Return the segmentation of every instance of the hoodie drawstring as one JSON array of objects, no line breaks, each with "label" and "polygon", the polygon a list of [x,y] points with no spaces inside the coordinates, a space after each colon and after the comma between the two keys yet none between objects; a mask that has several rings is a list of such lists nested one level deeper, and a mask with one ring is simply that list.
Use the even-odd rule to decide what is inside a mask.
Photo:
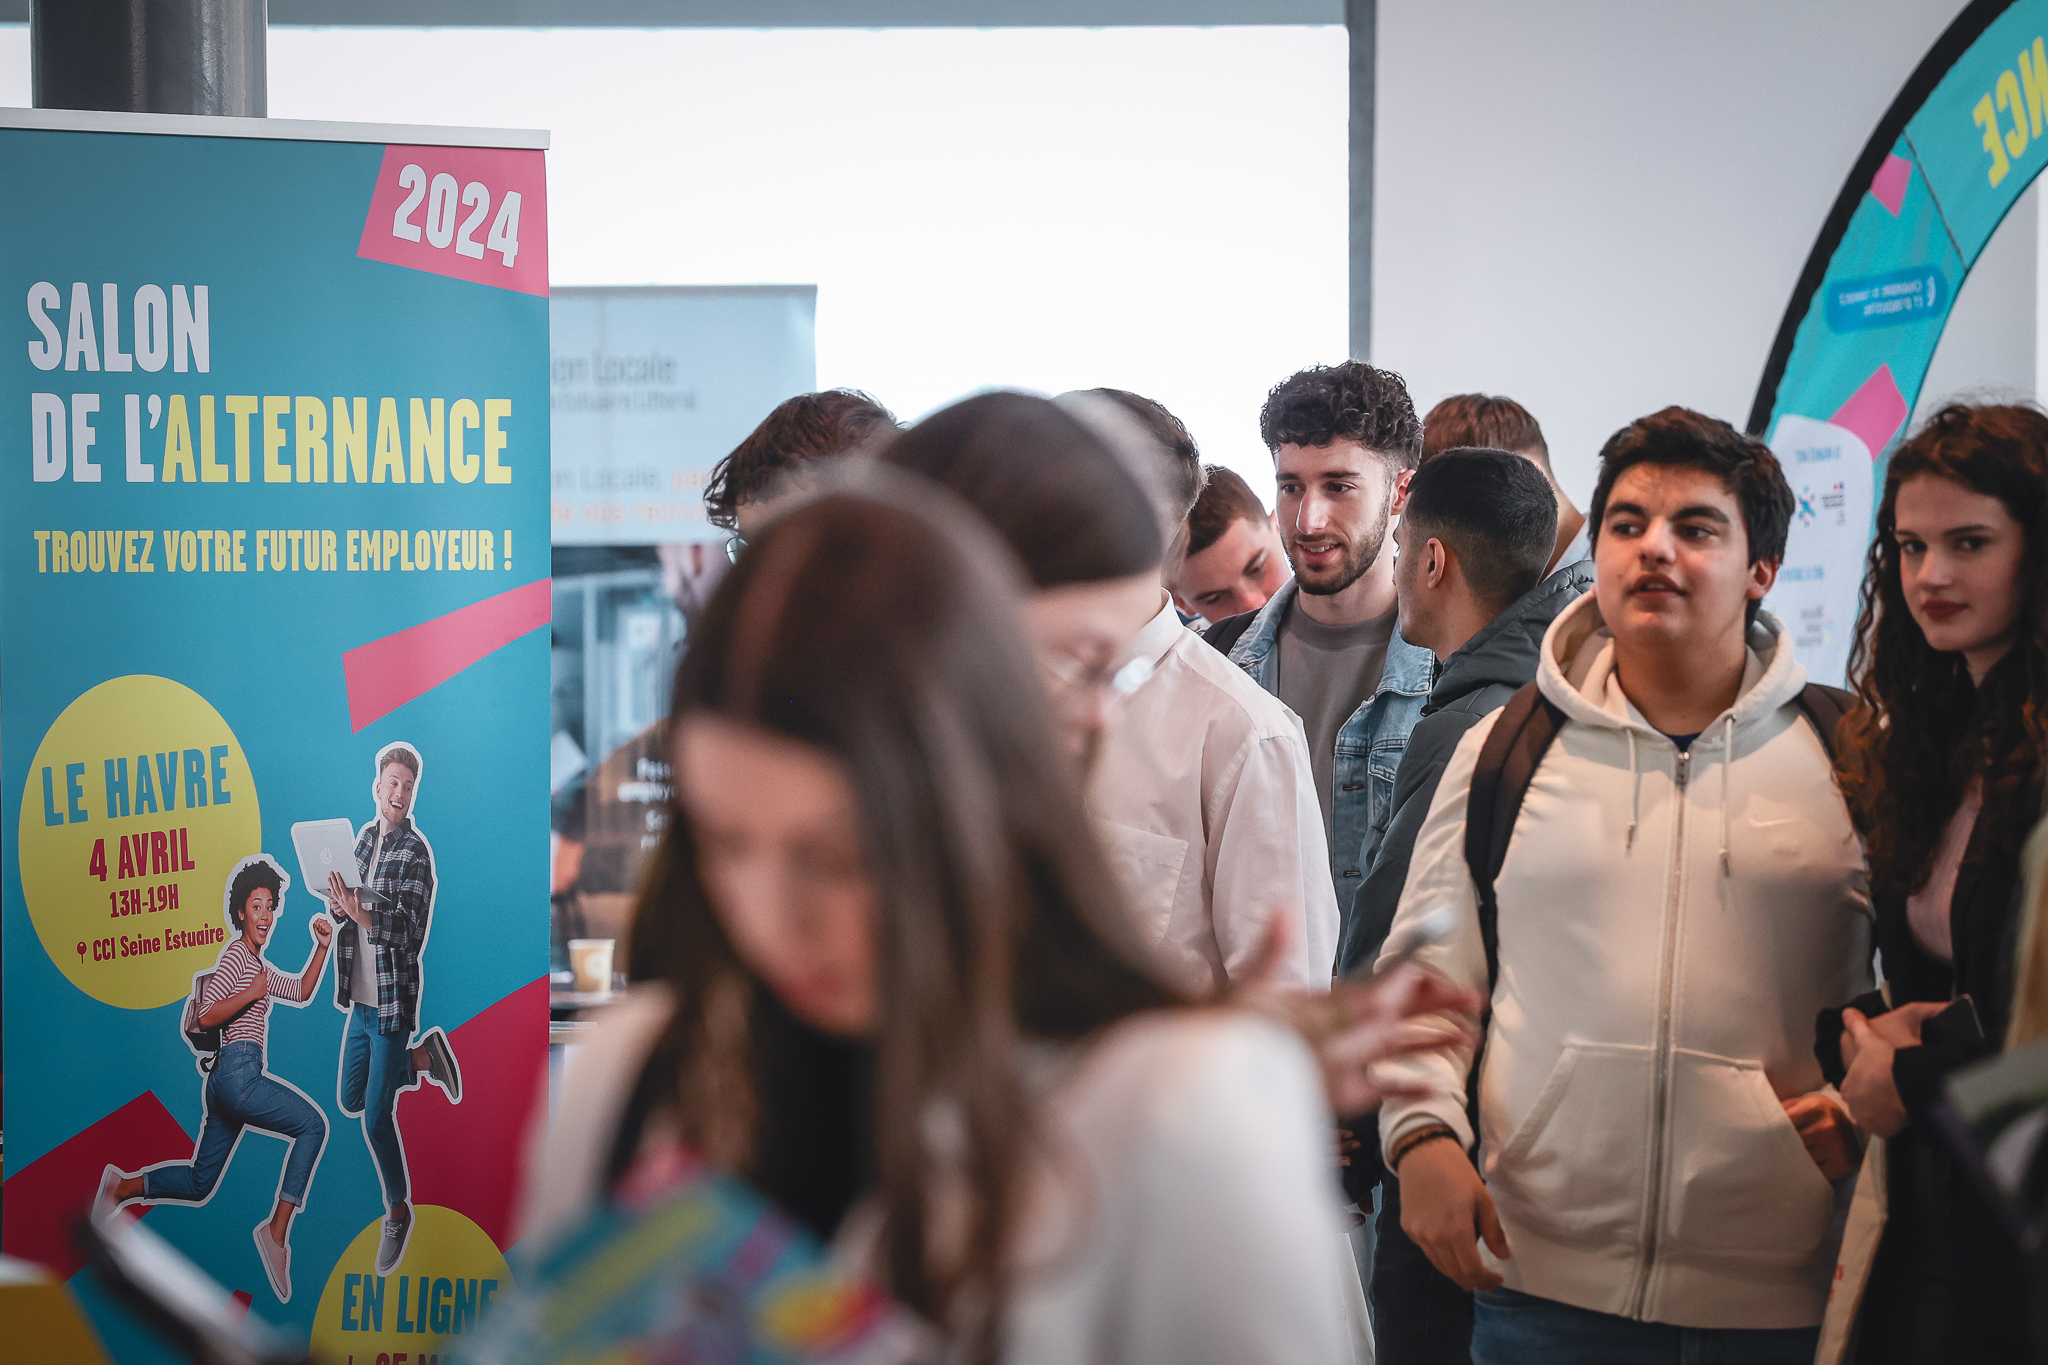
[{"label": "hoodie drawstring", "polygon": [[1734,754],[1735,732],[1732,712],[1724,717],[1724,760],[1720,796],[1721,835],[1720,862],[1724,878],[1732,878],[1730,847],[1731,839],[1731,802],[1730,789]]},{"label": "hoodie drawstring", "polygon": [[[1735,738],[1733,714],[1724,717],[1724,755],[1720,791],[1720,839],[1719,860],[1723,878],[1732,878],[1731,840],[1732,836],[1732,804],[1731,785]],[[1632,790],[1631,817],[1625,832],[1625,851],[1630,851],[1640,822],[1642,777],[1638,757],[1637,738],[1633,728],[1625,731],[1628,744]]]},{"label": "hoodie drawstring", "polygon": [[1625,834],[1625,852],[1632,850],[1633,842],[1638,827],[1640,816],[1641,775],[1638,765],[1636,734],[1632,727],[1625,731],[1628,743],[1632,785],[1632,798],[1631,817]]}]

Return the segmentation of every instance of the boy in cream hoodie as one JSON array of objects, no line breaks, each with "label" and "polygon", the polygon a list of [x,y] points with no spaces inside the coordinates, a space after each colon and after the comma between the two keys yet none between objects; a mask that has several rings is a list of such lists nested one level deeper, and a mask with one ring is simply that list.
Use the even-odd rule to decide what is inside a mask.
[{"label": "boy in cream hoodie", "polygon": [[[1403,1228],[1445,1274],[1477,1293],[1474,1362],[1713,1360],[1762,1365],[1811,1360],[1835,1254],[1835,1214],[1858,1150],[1845,1112],[1824,1084],[1811,1048],[1817,1010],[1869,988],[1871,929],[1862,853],[1820,737],[1798,703],[1807,679],[1778,620],[1759,610],[1782,556],[1794,499],[1771,452],[1720,422],[1674,407],[1635,422],[1607,442],[1592,508],[1596,588],[1558,616],[1545,638],[1536,685],[1560,723],[1529,783],[1497,880],[1498,967],[1478,1086],[1479,1133],[1466,1118],[1471,1049],[1456,1042],[1385,1071],[1424,1090],[1381,1111],[1383,1150],[1400,1183]],[[1458,927],[1422,957],[1458,985],[1485,986],[1488,970],[1464,843],[1467,795],[1495,714],[1469,731],[1451,758],[1417,842],[1387,951],[1400,952],[1421,916],[1448,905]]]}]

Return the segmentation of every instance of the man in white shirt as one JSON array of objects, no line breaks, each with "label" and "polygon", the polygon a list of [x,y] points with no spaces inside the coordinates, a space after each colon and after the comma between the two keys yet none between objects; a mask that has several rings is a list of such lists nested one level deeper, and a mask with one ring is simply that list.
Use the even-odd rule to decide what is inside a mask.
[{"label": "man in white shirt", "polygon": [[[1126,698],[1104,738],[1089,786],[1089,802],[1112,862],[1139,918],[1139,929],[1181,986],[1200,991],[1227,987],[1253,958],[1274,914],[1285,913],[1292,923],[1282,981],[1318,991],[1328,985],[1335,957],[1338,917],[1310,758],[1300,721],[1287,707],[1182,624],[1163,585],[1157,613],[1133,641],[1131,656],[1149,662],[1153,676]],[[1097,390],[1096,394],[1116,401],[1152,435],[1167,470],[1162,481],[1174,530],[1162,579],[1172,579],[1187,541],[1185,521],[1202,488],[1203,472],[1195,442],[1181,423],[1159,404],[1121,390]]]},{"label": "man in white shirt", "polygon": [[1201,996],[1229,986],[1259,961],[1262,941],[1276,917],[1285,921],[1283,953],[1273,984],[1321,993],[1329,988],[1339,926],[1306,743],[1296,717],[1181,624],[1161,581],[1185,543],[1180,524],[1200,489],[1200,464],[1184,427],[1159,405],[1121,390],[1066,394],[1049,405],[1014,394],[982,395],[925,422],[883,450],[879,460],[939,482],[988,520],[1015,553],[1031,585],[1025,612],[1063,731],[1089,781],[1089,799],[1108,858],[1134,910],[1136,937],[1177,986]]}]

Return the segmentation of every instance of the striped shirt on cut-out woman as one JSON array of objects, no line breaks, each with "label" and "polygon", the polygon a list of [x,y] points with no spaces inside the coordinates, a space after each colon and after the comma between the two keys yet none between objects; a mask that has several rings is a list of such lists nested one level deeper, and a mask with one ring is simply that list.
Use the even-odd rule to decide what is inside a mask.
[{"label": "striped shirt on cut-out woman", "polygon": [[268,976],[267,993],[222,1027],[221,1042],[223,1046],[233,1042],[248,1041],[267,1047],[267,1025],[271,997],[298,999],[298,981],[274,968],[249,948],[243,938],[237,937],[222,952],[212,978],[201,992],[202,1011],[247,990],[260,970]]}]

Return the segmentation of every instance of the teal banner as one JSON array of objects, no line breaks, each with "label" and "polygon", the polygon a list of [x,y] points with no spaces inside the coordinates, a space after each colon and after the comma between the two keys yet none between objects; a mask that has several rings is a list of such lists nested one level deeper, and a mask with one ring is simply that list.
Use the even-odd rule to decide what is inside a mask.
[{"label": "teal banner", "polygon": [[1751,421],[1784,462],[1798,502],[1784,564],[1768,603],[1791,630],[1800,659],[1818,681],[1839,685],[1846,672],[1883,461],[1904,432],[1961,284],[2006,213],[2048,160],[2048,0],[1977,0],[1956,19],[1907,83],[1851,176],[1809,261],[1778,338]]},{"label": "teal banner", "polygon": [[9,111],[0,121],[0,395],[0,825],[8,842],[0,879],[7,1140],[1,1249],[68,1277],[116,1361],[173,1360],[82,1276],[71,1227],[84,1212],[146,1220],[263,1318],[298,1332],[333,1360],[428,1359],[457,1348],[505,1293],[519,1135],[543,1097],[547,1029],[548,411],[547,203],[541,138],[248,121]]}]

